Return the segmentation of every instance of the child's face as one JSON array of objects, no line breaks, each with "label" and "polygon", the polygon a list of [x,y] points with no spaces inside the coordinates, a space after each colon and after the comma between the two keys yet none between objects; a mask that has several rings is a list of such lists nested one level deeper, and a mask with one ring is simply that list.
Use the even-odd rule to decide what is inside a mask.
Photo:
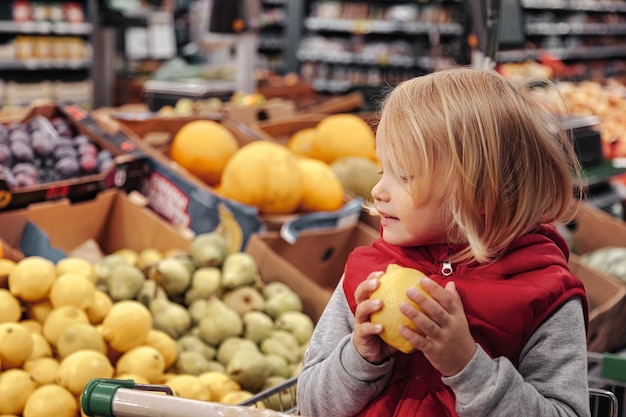
[{"label": "child's face", "polygon": [[382,234],[384,240],[388,243],[403,246],[411,246],[445,242],[447,234],[447,230],[442,213],[443,197],[444,193],[432,193],[433,197],[426,200],[417,198],[420,202],[417,205],[408,190],[406,181],[412,173],[397,175],[392,171],[389,161],[383,131],[379,125],[376,136],[376,148],[377,156],[382,166],[382,174],[380,180],[373,188],[371,193],[375,202],[375,206],[381,218]]}]

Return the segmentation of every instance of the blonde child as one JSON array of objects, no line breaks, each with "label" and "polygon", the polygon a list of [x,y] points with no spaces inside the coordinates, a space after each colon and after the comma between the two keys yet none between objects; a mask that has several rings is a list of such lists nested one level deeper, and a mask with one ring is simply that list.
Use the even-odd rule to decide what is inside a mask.
[{"label": "blonde child", "polygon": [[[586,351],[587,303],[583,285],[568,269],[568,247],[552,223],[570,219],[575,211],[574,181],[580,171],[571,142],[543,106],[536,103],[531,92],[514,84],[494,71],[457,68],[428,74],[399,84],[384,101],[376,137],[377,155],[382,166],[381,178],[371,192],[381,223],[381,237],[371,246],[357,248],[349,257],[342,278],[315,329],[298,382],[297,399],[301,415],[308,417],[325,416],[532,417],[589,416]],[[432,299],[412,289],[405,294],[423,309],[422,313],[405,302],[398,313],[408,316],[424,335],[401,326],[400,331],[416,350],[408,355],[394,350],[379,337],[383,327],[370,322],[369,316],[381,308],[382,300],[368,298],[378,284],[378,279],[390,262],[417,269],[429,276],[420,282]]]}]

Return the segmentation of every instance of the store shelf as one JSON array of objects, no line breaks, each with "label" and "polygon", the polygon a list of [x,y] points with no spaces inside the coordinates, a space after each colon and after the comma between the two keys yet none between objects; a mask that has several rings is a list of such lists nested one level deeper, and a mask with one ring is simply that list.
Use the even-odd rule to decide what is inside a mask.
[{"label": "store shelf", "polygon": [[69,35],[89,35],[93,29],[93,25],[90,23],[78,23],[56,22],[16,22],[3,20],[5,21],[0,21],[0,33],[9,34],[46,34]]},{"label": "store shelf", "polygon": [[92,64],[91,60],[67,61],[61,62],[32,60],[34,61],[3,60],[0,64],[0,70],[26,70],[30,71],[45,70],[82,70],[91,68]]},{"label": "store shelf", "polygon": [[618,0],[607,1],[593,0],[521,0],[521,4],[525,9],[552,10],[587,11],[596,12],[626,12],[626,4]]}]

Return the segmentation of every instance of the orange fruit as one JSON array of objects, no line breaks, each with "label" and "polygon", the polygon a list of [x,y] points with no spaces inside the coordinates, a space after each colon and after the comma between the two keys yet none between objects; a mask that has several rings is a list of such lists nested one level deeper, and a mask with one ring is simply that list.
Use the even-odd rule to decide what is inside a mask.
[{"label": "orange fruit", "polygon": [[226,163],[238,149],[238,143],[233,134],[226,128],[217,122],[209,120],[196,120],[186,124],[176,133],[170,148],[170,158],[194,175],[210,185],[215,185],[219,183]]},{"label": "orange fruit", "polygon": [[296,154],[301,156],[312,157],[311,153],[312,143],[316,136],[317,132],[315,128],[305,128],[297,131],[292,135],[290,137],[287,143],[286,147]]},{"label": "orange fruit", "polygon": [[311,154],[314,158],[319,159],[330,164],[341,157],[352,156],[360,156],[371,159],[375,159],[375,135],[369,124],[361,118],[352,114],[335,114],[325,117],[316,127],[317,133],[311,144]]},{"label": "orange fruit", "polygon": [[299,161],[299,167],[303,183],[303,195],[300,204],[300,211],[306,212],[325,211],[332,211],[337,210],[342,206],[344,199],[344,192],[342,184],[338,177],[328,164],[322,161],[310,158],[301,158]]}]

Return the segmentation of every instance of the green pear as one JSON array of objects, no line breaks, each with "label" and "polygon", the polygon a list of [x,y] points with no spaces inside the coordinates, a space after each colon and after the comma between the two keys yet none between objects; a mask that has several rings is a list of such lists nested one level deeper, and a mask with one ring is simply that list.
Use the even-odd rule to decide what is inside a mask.
[{"label": "green pear", "polygon": [[137,268],[137,267],[127,264],[129,265],[119,265],[112,270],[107,282],[107,292],[113,301],[130,300],[135,299],[142,287],[146,279],[143,273]]},{"label": "green pear", "polygon": [[208,371],[210,368],[209,360],[206,359],[201,353],[193,351],[183,351],[178,354],[174,367],[177,373],[182,374],[200,375],[201,374]]},{"label": "green pear", "polygon": [[243,314],[242,318],[244,326],[244,336],[245,338],[253,341],[258,344],[259,343],[266,338],[270,336],[275,327],[274,320],[267,314],[261,311],[250,311]]},{"label": "green pear", "polygon": [[97,279],[96,284],[106,284],[112,272],[117,266],[124,265],[131,265],[125,257],[119,254],[114,253],[105,256],[98,262],[94,265],[94,270]]},{"label": "green pear", "polygon": [[264,309],[265,299],[259,291],[253,287],[248,285],[244,285],[233,289],[223,294],[222,298],[223,302],[241,315],[247,312],[252,311],[261,311]]},{"label": "green pear", "polygon": [[[270,409],[283,412],[292,409],[296,404],[296,392],[287,386],[285,389],[279,391],[274,394],[269,396],[267,400]],[[262,389],[264,391],[272,389],[287,382],[288,378],[281,376],[269,376],[266,380]]]},{"label": "green pear", "polygon": [[222,266],[222,286],[227,289],[235,288],[240,286],[253,285],[259,280],[258,266],[255,259],[249,254],[245,252],[236,252],[230,254],[226,257]]},{"label": "green pear", "polygon": [[194,301],[198,299],[205,298],[212,295],[220,296],[222,291],[221,286],[221,270],[216,267],[201,267],[194,272],[191,278],[191,285],[185,294],[185,302],[188,306]]},{"label": "green pear", "polygon": [[200,330],[200,335],[203,340],[211,345],[216,346],[225,339],[232,336],[240,336],[243,332],[243,322],[241,316],[236,311],[229,307],[217,297],[211,297],[207,302],[204,316],[200,320],[198,325]]},{"label": "green pear", "polygon": [[224,236],[216,232],[210,232],[197,235],[190,243],[190,254],[193,261],[197,267],[216,266],[221,266],[228,254],[228,246]]},{"label": "green pear", "polygon": [[283,341],[277,338],[271,336],[261,341],[260,348],[261,352],[267,355],[271,354],[280,356],[284,358],[288,363],[292,364],[296,362],[299,358],[299,353],[297,348],[295,349],[283,343]]},{"label": "green pear", "polygon": [[279,293],[287,291],[288,292],[293,292],[293,290],[286,284],[280,281],[272,281],[274,282],[265,283],[262,288],[262,293],[266,300],[271,298],[275,295]]},{"label": "green pear", "polygon": [[248,349],[239,349],[234,354],[226,367],[226,373],[233,379],[240,384],[243,389],[253,392],[258,392],[263,386],[270,373],[270,365],[264,354],[260,353],[258,350]]},{"label": "green pear", "polygon": [[156,299],[169,299],[163,288],[159,286],[156,282],[148,279],[149,280],[144,280],[142,287],[136,296],[136,300],[140,302],[149,308],[152,301]]},{"label": "green pear", "polygon": [[156,299],[151,302],[149,309],[152,315],[154,328],[165,332],[173,338],[176,339],[187,333],[191,326],[191,318],[188,311],[181,305],[170,301],[166,299]]},{"label": "green pear", "polygon": [[155,248],[146,248],[139,252],[137,263],[137,267],[144,273],[148,271],[150,267],[163,258],[161,251]]},{"label": "green pear", "polygon": [[217,349],[216,356],[217,361],[226,366],[234,354],[239,349],[253,349],[258,351],[259,349],[258,345],[252,341],[241,337],[229,337],[222,341]]},{"label": "green pear", "polygon": [[313,320],[306,314],[300,311],[288,311],[281,314],[276,318],[275,323],[276,328],[280,330],[286,330],[293,334],[301,345],[308,342],[312,335],[315,326]]},{"label": "green pear", "polygon": [[188,307],[188,311],[191,317],[192,321],[192,325],[197,326],[201,319],[206,315],[207,301],[206,299],[197,299],[191,303]]},{"label": "green pear", "polygon": [[293,367],[284,357],[276,354],[266,354],[266,357],[270,364],[270,376],[279,376],[287,378],[291,377]]},{"label": "green pear", "polygon": [[302,301],[299,295],[290,290],[291,291],[282,291],[278,293],[266,300],[264,310],[267,314],[275,320],[279,316],[284,313],[290,311],[302,311],[303,307]]},{"label": "green pear", "polygon": [[191,284],[191,275],[188,269],[178,260],[174,258],[166,258],[159,261],[152,266],[149,273],[149,278],[155,281],[161,285],[170,298],[173,298],[184,293]]},{"label": "green pear", "polygon": [[186,334],[177,339],[176,343],[179,353],[183,351],[192,351],[197,352],[201,354],[208,360],[213,360],[216,355],[216,349],[203,341],[200,337],[190,334]]}]

